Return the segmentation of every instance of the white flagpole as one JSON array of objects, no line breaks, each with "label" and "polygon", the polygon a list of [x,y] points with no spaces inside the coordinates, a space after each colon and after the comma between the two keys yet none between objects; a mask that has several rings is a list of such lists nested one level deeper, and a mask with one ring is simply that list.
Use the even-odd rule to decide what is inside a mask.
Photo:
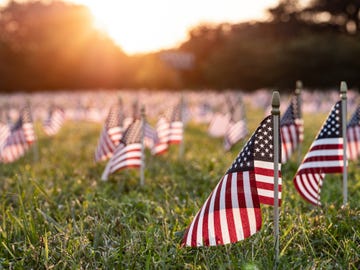
[{"label": "white flagpole", "polygon": [[347,205],[347,196],[348,198],[347,189],[348,189],[347,184],[347,132],[346,134],[347,126],[347,85],[345,81],[341,81],[340,88],[341,103],[342,109],[342,124],[343,144],[343,205]]},{"label": "white flagpole", "polygon": [[[296,80],[296,87],[295,92],[297,100],[298,108],[298,109],[300,112],[302,114],[302,109],[301,111],[302,106],[301,93],[301,91],[303,87],[302,81],[298,80],[297,82]],[[299,140],[298,149],[298,164],[301,164],[302,160],[302,144]],[[301,118],[302,116],[301,114]]]},{"label": "white flagpole", "polygon": [[278,188],[279,186],[278,182],[279,178],[279,146],[280,148],[279,139],[279,130],[280,108],[279,110],[280,104],[280,96],[278,91],[274,91],[272,98],[272,111],[271,111],[273,122],[273,127],[274,133],[273,131],[274,147],[274,226],[275,248],[275,258],[274,269],[277,269],[279,253],[279,201],[278,196],[279,198],[279,192]]},{"label": "white flagpole", "polygon": [[145,149],[144,145],[145,127],[145,109],[143,105],[141,108],[141,157],[140,176],[140,186],[144,186],[145,182],[144,176],[145,164]]}]

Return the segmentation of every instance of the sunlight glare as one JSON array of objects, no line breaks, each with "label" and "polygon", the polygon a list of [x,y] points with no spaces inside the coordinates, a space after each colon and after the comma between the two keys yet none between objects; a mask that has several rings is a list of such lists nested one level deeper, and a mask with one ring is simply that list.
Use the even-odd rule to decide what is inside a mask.
[{"label": "sunlight glare", "polygon": [[108,33],[111,38],[128,54],[155,51],[161,49],[175,47],[186,39],[188,30],[197,25],[203,22],[217,23],[222,22],[229,22],[234,23],[254,19],[263,19],[265,14],[265,8],[276,4],[277,0],[250,1],[244,2],[236,0],[208,1],[199,0],[197,1],[190,0],[176,1],[158,0],[146,1],[142,0],[122,1],[110,0],[106,1],[92,0],[72,0],[72,2],[88,6],[95,18],[95,26]]}]

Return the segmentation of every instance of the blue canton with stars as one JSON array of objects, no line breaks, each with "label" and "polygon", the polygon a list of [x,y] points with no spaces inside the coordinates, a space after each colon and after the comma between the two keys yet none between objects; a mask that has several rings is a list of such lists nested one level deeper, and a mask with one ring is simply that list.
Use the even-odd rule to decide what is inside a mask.
[{"label": "blue canton with stars", "polygon": [[[274,162],[273,136],[273,122],[271,114],[263,120],[260,125],[252,136],[243,148],[231,166],[226,173],[232,173],[236,172],[254,170],[254,160],[258,160],[270,162]],[[279,161],[281,155],[279,146]]]},{"label": "blue canton with stars", "polygon": [[338,101],[333,108],[330,114],[322,128],[318,135],[316,139],[334,138],[338,138],[342,137],[342,133],[341,106],[341,101]]},{"label": "blue canton with stars", "polygon": [[285,112],[280,122],[281,126],[290,125],[294,124],[295,123],[295,119],[300,119],[301,117],[301,111],[298,105],[298,101],[297,96],[293,96],[291,100],[291,102],[289,106]]},{"label": "blue canton with stars", "polygon": [[349,122],[348,125],[348,127],[352,127],[359,126],[360,124],[360,105],[356,110]]}]

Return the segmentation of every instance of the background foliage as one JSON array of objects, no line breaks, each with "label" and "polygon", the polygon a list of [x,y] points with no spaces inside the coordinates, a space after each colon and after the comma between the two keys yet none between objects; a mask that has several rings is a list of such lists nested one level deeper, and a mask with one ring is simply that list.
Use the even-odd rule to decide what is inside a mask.
[{"label": "background foliage", "polygon": [[234,24],[208,25],[200,25],[190,30],[188,40],[172,51],[186,52],[193,54],[195,61],[191,70],[175,69],[161,60],[161,52],[131,56],[127,55],[106,35],[93,27],[93,19],[87,7],[57,1],[45,2],[38,1],[22,2],[11,1],[0,10],[0,91],[30,91],[50,89],[119,88],[139,88],[144,87],[152,89],[181,88],[212,88],[221,89],[232,88],[248,90],[265,87],[293,88],[293,82],[298,79],[303,80],[306,86],[319,88],[332,87],[342,80],[348,81],[350,87],[358,87],[360,82],[359,72],[360,58],[359,12],[360,2],[356,0],[339,1],[327,0],[314,0],[309,2],[307,6],[302,6],[295,0],[281,0],[277,6],[269,10],[270,18],[267,22],[253,22]]}]

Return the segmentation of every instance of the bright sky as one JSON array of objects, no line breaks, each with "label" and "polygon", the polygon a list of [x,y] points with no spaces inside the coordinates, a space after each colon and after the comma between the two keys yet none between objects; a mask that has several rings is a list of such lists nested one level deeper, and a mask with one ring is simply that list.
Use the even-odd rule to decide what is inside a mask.
[{"label": "bright sky", "polygon": [[69,0],[89,7],[96,19],[97,26],[106,31],[125,52],[129,54],[153,51],[165,48],[171,48],[186,40],[188,30],[202,22],[237,22],[255,19],[264,19],[266,14],[265,10],[267,7],[276,5],[279,0],[254,0],[250,1],[234,0],[132,0],[125,1],[118,0]]},{"label": "bright sky", "polygon": [[[203,22],[229,22],[233,23],[255,19],[261,20],[266,18],[266,8],[276,5],[279,0],[254,0],[250,1],[236,0],[125,0],[67,0],[67,1],[85,5],[89,7],[96,19],[96,26],[108,33],[113,39],[126,53],[130,54],[153,51],[161,49],[174,47],[186,40],[188,30],[197,25]],[[0,4],[6,2],[6,0],[0,0]]]}]

